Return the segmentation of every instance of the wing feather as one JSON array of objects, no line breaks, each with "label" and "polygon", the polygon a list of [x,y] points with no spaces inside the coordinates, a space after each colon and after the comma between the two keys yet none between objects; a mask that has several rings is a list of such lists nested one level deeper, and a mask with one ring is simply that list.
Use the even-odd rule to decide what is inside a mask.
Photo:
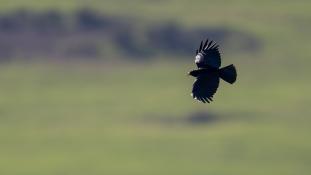
[{"label": "wing feather", "polygon": [[196,53],[196,58],[195,63],[196,63],[198,68],[205,68],[209,67],[220,68],[221,64],[221,57],[220,53],[218,49],[219,45],[213,41],[211,40],[210,42],[207,38],[203,46],[203,41],[202,41],[198,50]]},{"label": "wing feather", "polygon": [[203,48],[202,45],[203,47],[203,42],[202,40],[199,48],[199,52],[201,52]]},{"label": "wing feather", "polygon": [[215,75],[216,74],[212,74],[209,76],[202,76],[197,78],[193,85],[192,94],[193,98],[203,102],[204,103],[210,103],[210,101],[212,101],[213,96],[216,92],[219,85],[219,76]]},{"label": "wing feather", "polygon": [[205,42],[204,46],[203,47],[204,51],[206,49],[208,42],[208,38]]}]

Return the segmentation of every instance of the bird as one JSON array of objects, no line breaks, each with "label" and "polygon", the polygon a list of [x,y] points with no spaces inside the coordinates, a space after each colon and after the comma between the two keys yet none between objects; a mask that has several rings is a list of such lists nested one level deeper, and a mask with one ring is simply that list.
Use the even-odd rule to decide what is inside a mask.
[{"label": "bird", "polygon": [[237,74],[236,67],[232,64],[221,68],[221,55],[219,51],[219,45],[212,40],[206,39],[205,44],[202,40],[199,47],[196,51],[195,60],[195,64],[197,65],[197,69],[191,71],[187,74],[196,78],[195,82],[193,84],[191,96],[195,99],[201,102],[205,103],[209,103],[213,101],[213,97],[216,92],[219,85],[220,78],[221,79],[228,83],[232,84],[236,82]]}]

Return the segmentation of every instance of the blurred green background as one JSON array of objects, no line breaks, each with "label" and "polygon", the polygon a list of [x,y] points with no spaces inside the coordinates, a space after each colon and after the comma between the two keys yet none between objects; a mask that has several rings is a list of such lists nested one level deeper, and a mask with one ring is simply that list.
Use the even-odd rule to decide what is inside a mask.
[{"label": "blurred green background", "polygon": [[[296,1],[240,0],[233,1],[137,0],[88,0],[70,0],[64,1],[56,0],[0,0],[0,174],[7,175],[79,175],[85,174],[128,175],[189,174],[204,175],[208,174],[219,175],[273,175],[277,174],[288,175],[309,175],[311,171],[311,146],[310,133],[311,95],[307,92],[311,87],[310,75],[311,37],[311,1],[303,0]],[[190,95],[193,78],[186,76],[187,71],[195,68],[194,61],[194,52],[201,40],[209,37],[220,44],[224,66],[233,63],[238,68],[238,78],[236,84],[230,85],[222,82],[212,104],[202,104],[193,100]]]}]

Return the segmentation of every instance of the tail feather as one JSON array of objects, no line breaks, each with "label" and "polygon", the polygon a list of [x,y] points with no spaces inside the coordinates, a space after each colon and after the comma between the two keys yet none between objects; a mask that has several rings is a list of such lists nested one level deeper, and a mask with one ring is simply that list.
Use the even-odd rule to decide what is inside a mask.
[{"label": "tail feather", "polygon": [[225,67],[224,67],[220,69],[220,77],[225,81],[231,84],[232,84],[236,81],[237,73],[235,68],[233,64],[230,65]]}]

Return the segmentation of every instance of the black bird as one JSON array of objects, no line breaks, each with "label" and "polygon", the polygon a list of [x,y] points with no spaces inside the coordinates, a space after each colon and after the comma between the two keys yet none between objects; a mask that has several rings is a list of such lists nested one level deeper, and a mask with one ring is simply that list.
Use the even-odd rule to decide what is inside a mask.
[{"label": "black bird", "polygon": [[233,64],[222,68],[220,68],[221,64],[221,57],[219,51],[219,46],[214,41],[210,41],[207,39],[203,45],[203,41],[202,41],[198,50],[196,50],[195,63],[199,69],[190,71],[188,74],[197,78],[193,85],[192,93],[191,94],[193,98],[200,101],[204,103],[212,101],[213,96],[217,90],[219,83],[219,79],[221,78],[228,83],[233,84],[236,80],[237,75],[236,70]]}]

